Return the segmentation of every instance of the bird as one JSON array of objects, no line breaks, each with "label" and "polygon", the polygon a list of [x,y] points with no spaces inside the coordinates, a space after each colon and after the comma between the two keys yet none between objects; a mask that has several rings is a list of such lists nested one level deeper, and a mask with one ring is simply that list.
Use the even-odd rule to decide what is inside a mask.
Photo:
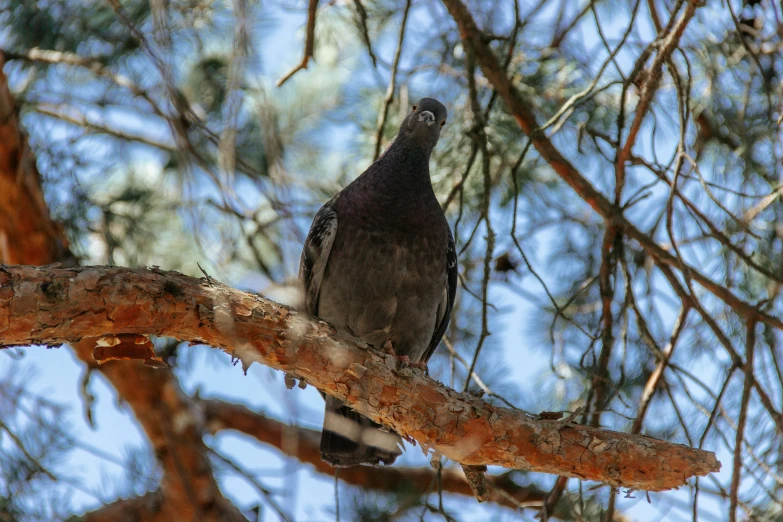
[{"label": "bird", "polygon": [[[435,98],[421,98],[407,114],[395,138],[383,154],[360,175],[319,209],[314,218],[301,254],[299,274],[300,308],[316,317],[378,349],[392,350],[402,363],[425,368],[427,362],[439,344],[450,321],[456,293],[458,269],[455,245],[451,229],[430,183],[429,160],[447,118],[447,108]],[[322,459],[335,467],[391,465],[402,452],[402,441],[399,435],[352,410],[338,399],[324,394],[326,405],[320,448]]]}]

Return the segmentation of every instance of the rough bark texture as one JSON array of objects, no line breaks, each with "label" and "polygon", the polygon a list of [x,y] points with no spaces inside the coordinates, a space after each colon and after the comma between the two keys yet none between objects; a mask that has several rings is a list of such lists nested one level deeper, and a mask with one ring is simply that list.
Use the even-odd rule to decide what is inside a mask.
[{"label": "rough bark texture", "polygon": [[[176,379],[170,372],[157,372],[137,362],[124,362],[121,366],[114,363],[102,365],[99,369],[116,389],[119,395],[131,408],[148,436],[164,472],[160,490],[155,495],[149,494],[135,499],[118,501],[90,514],[87,520],[185,520],[224,521],[245,520],[244,516],[220,492],[212,472],[201,436],[202,432]],[[2,69],[4,61],[0,51],[0,263],[46,264],[58,262],[67,266],[79,264],[69,249],[62,227],[51,219],[43,194],[40,176],[31,150],[20,124],[15,104]],[[95,339],[84,339],[73,346],[78,357],[94,370],[97,366],[94,357]]]},{"label": "rough bark texture", "polygon": [[160,270],[90,267],[70,269],[9,266],[0,269],[0,345],[55,344],[77,341],[85,337],[110,336],[121,333],[162,335],[221,348],[248,363],[255,361],[297,376],[374,420],[380,422],[459,463],[474,465],[493,465],[577,477],[635,489],[657,491],[682,486],[689,477],[717,471],[721,466],[713,453],[648,438],[553,421],[534,421],[520,412],[492,406],[475,397],[451,390],[414,369],[397,370],[397,359],[366,347],[320,322],[266,299],[202,280]]},{"label": "rough bark texture", "polygon": [[[320,431],[285,424],[266,417],[243,406],[217,400],[206,400],[202,402],[208,432],[216,433],[225,429],[241,432],[278,449],[303,463],[312,465],[317,472],[329,475],[334,474],[335,469],[321,459],[320,446]],[[339,480],[345,483],[372,490],[394,492],[408,492],[416,496],[437,488],[437,473],[431,469],[391,467],[378,468],[365,466],[356,466],[339,470]],[[489,500],[501,505],[512,508],[540,506],[546,496],[545,492],[533,486],[521,486],[505,475],[486,477],[491,486]],[[444,469],[441,478],[441,487],[444,492],[470,496],[474,496],[471,487],[463,474],[455,469]]]}]

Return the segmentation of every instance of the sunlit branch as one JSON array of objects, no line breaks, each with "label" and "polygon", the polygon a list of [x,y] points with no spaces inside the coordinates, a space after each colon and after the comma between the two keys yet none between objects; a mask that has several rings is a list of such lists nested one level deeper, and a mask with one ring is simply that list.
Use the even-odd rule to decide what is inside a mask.
[{"label": "sunlit branch", "polygon": [[325,324],[263,298],[209,282],[158,270],[89,267],[72,269],[7,266],[0,271],[0,337],[3,345],[60,344],[90,337],[104,337],[108,353],[118,334],[153,334],[218,347],[242,359],[245,366],[255,361],[302,378],[322,391],[337,398],[364,415],[457,462],[472,465],[492,465],[578,477],[636,489],[663,490],[682,485],[690,476],[707,474],[720,468],[714,454],[646,437],[590,428],[569,422],[534,420],[522,412],[491,406],[473,395],[457,393],[414,369],[398,370],[396,358],[357,343]]}]

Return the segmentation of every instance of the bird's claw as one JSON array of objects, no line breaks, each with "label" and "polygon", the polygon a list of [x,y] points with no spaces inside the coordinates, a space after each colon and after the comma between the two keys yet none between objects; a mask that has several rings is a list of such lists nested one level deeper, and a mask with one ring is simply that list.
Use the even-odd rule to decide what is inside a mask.
[{"label": "bird's claw", "polygon": [[428,366],[426,362],[425,361],[415,362],[415,363],[410,361],[407,357],[404,358],[408,359],[407,362],[406,366],[409,367],[415,368],[421,370],[426,374],[429,375],[428,370]]},{"label": "bird's claw", "polygon": [[414,363],[413,364],[410,359],[407,355],[399,356],[394,355],[397,357],[398,361],[398,366],[402,369],[412,366]]},{"label": "bird's claw", "polygon": [[429,376],[428,367],[426,361],[412,362],[407,355],[397,355],[393,347],[391,340],[387,340],[382,347],[384,352],[397,358],[399,369],[409,368],[415,368],[423,371]]},{"label": "bird's claw", "polygon": [[387,340],[383,345],[382,347],[384,352],[390,355],[392,355],[396,356],[391,340]]}]

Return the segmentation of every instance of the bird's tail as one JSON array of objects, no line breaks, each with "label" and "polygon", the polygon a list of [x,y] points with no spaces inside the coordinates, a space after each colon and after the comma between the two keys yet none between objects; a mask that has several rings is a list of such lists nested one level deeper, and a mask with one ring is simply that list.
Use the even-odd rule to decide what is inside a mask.
[{"label": "bird's tail", "polygon": [[384,464],[389,466],[401,454],[402,441],[399,435],[361,415],[346,406],[341,401],[326,395],[326,406],[324,424],[320,446],[322,459],[333,466],[338,467],[345,467],[363,464],[372,465]]}]

